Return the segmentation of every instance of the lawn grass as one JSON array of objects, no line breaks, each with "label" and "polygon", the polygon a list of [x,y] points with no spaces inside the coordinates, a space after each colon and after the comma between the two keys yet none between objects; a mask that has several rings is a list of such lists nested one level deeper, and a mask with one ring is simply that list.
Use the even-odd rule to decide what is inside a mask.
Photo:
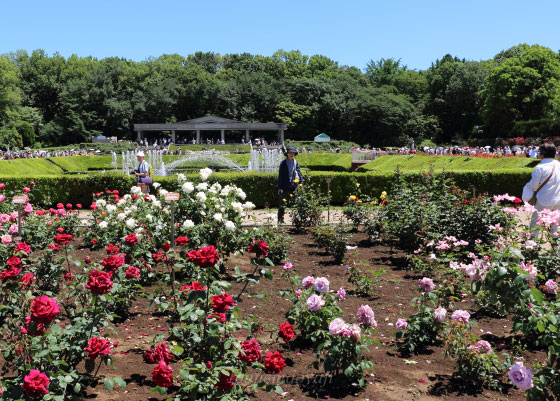
[{"label": "lawn grass", "polygon": [[61,168],[45,159],[15,159],[11,160],[0,160],[0,176],[29,176],[56,175],[64,173]]},{"label": "lawn grass", "polygon": [[358,168],[357,171],[362,172],[372,171],[381,172],[393,172],[398,167],[403,171],[428,171],[432,166],[435,171],[485,171],[494,170],[531,168],[535,166],[539,161],[535,159],[516,157],[508,157],[491,159],[487,158],[460,156],[449,156],[397,155],[382,156]]}]

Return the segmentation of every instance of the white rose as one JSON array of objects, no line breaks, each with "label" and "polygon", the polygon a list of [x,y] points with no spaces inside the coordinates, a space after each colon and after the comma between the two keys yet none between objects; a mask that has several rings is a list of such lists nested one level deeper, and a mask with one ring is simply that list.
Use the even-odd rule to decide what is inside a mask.
[{"label": "white rose", "polygon": [[200,170],[200,176],[202,181],[206,181],[211,174],[212,174],[212,170],[209,168],[205,168]]},{"label": "white rose", "polygon": [[107,228],[108,224],[106,221],[103,221],[99,223],[99,227],[100,229],[104,229]]},{"label": "white rose", "polygon": [[201,202],[205,202],[207,198],[205,193],[201,192],[198,192],[196,195],[197,200]]},{"label": "white rose", "polygon": [[230,231],[234,231],[235,229],[235,225],[231,220],[230,222],[229,220],[225,222],[225,228]]},{"label": "white rose", "polygon": [[130,194],[125,194],[123,197],[123,199],[127,201],[131,199],[132,198]]},{"label": "white rose", "polygon": [[184,193],[189,194],[193,192],[194,191],[194,187],[192,183],[190,182],[185,182],[182,186],[181,188]]},{"label": "white rose", "polygon": [[184,229],[185,228],[188,229],[194,227],[194,224],[192,220],[188,219],[184,221],[182,225]]},{"label": "white rose", "polygon": [[109,204],[106,209],[108,213],[114,213],[117,209],[118,208],[114,205]]},{"label": "white rose", "polygon": [[149,200],[152,202],[156,201],[157,199],[155,195],[149,195]]},{"label": "white rose", "polygon": [[243,204],[243,208],[247,210],[251,210],[251,209],[255,208],[255,206],[252,202],[248,201]]},{"label": "white rose", "polygon": [[239,214],[243,212],[243,205],[239,202],[231,202],[231,206],[235,212]]},{"label": "white rose", "polygon": [[142,191],[140,187],[138,186],[133,186],[130,191],[132,194],[136,194],[137,195],[141,193]]},{"label": "white rose", "polygon": [[125,203],[126,205],[126,199],[123,198],[121,199],[117,202],[117,206],[121,206],[122,207]]},{"label": "white rose", "polygon": [[139,227],[135,229],[135,233],[137,234],[141,234],[144,230],[144,228],[143,227]]},{"label": "white rose", "polygon": [[223,196],[228,196],[231,191],[236,189],[230,186],[231,185],[227,185],[221,190],[220,194]]},{"label": "white rose", "polygon": [[159,190],[159,194],[163,196],[164,195],[168,193],[168,191],[162,188],[162,189]]},{"label": "white rose", "polygon": [[129,211],[134,212],[138,211],[136,210],[138,209],[136,205],[132,205],[131,207],[130,205]]},{"label": "white rose", "polygon": [[136,223],[135,219],[131,218],[130,217],[127,221],[126,219],[126,226],[130,229],[134,229],[136,227]]},{"label": "white rose", "polygon": [[156,182],[155,181],[152,185],[154,189],[156,189],[160,187],[161,185],[160,183]]},{"label": "white rose", "polygon": [[215,221],[220,222],[223,220],[223,216],[222,213],[215,213],[213,217]]},{"label": "white rose", "polygon": [[148,214],[145,216],[148,221],[151,222],[153,221],[153,215],[149,214]]},{"label": "white rose", "polygon": [[157,200],[153,202],[153,206],[160,208],[161,206],[161,202]]},{"label": "white rose", "polygon": [[185,182],[186,180],[186,178],[184,174],[180,173],[177,175],[177,179],[179,183]]},{"label": "white rose", "polygon": [[199,183],[196,187],[197,190],[200,191],[206,191],[208,188],[208,184],[204,182],[200,182],[202,183]]},{"label": "white rose", "polygon": [[95,202],[98,207],[102,207],[106,206],[106,201],[104,199],[100,199]]},{"label": "white rose", "polygon": [[124,219],[128,216],[124,213],[119,213],[117,216],[117,220],[120,221],[124,221]]},{"label": "white rose", "polygon": [[246,196],[245,192],[240,188],[238,188],[236,189],[237,195],[241,200],[245,200]]},{"label": "white rose", "polygon": [[215,183],[211,186],[211,189],[215,190],[213,191],[219,192],[222,188],[222,186],[217,182]]}]

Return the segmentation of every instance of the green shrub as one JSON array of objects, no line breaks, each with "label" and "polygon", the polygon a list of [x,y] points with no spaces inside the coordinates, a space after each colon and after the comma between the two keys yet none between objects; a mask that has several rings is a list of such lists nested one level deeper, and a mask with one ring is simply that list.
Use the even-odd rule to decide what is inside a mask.
[{"label": "green shrub", "polygon": [[311,231],[312,236],[316,244],[320,247],[325,248],[326,252],[334,257],[335,263],[341,263],[346,252],[346,247],[348,243],[349,237],[347,228],[341,224],[336,224],[334,225],[327,225],[314,227]]}]

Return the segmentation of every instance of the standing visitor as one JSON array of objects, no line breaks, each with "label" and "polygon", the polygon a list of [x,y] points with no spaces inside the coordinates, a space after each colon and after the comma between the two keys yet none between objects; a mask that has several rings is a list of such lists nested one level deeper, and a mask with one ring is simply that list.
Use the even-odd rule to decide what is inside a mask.
[{"label": "standing visitor", "polygon": [[[538,152],[538,157],[541,161],[535,168],[532,174],[531,180],[524,186],[522,198],[524,202],[528,202],[534,197],[536,197],[535,212],[533,213],[530,225],[530,230],[534,235],[538,235],[538,230],[534,231],[536,224],[539,219],[539,212],[545,209],[552,210],[560,209],[560,163],[555,159],[557,150],[553,143],[547,142],[540,146]],[[551,233],[556,233],[558,229],[558,225],[554,224],[551,227]]]},{"label": "standing visitor", "polygon": [[147,186],[152,183],[152,179],[149,175],[149,165],[144,159],[145,156],[143,151],[137,152],[137,157],[138,165],[134,172],[137,178],[137,182],[141,189],[144,194],[148,194],[148,190]]},{"label": "standing visitor", "polygon": [[300,168],[295,158],[298,153],[296,149],[292,147],[288,147],[285,153],[286,158],[281,163],[279,167],[278,182],[278,196],[279,200],[278,215],[278,223],[283,225],[284,221],[285,205],[288,199],[293,193],[298,183],[303,185],[303,177],[301,173]]}]

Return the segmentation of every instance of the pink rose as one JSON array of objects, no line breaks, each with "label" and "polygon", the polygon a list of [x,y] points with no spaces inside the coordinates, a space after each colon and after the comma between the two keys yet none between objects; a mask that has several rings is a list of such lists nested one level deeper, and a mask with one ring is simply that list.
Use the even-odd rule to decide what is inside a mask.
[{"label": "pink rose", "polygon": [[408,324],[405,319],[399,318],[396,322],[396,326],[399,330],[403,330],[407,328]]},{"label": "pink rose", "polygon": [[436,321],[441,323],[445,321],[446,320],[447,310],[444,308],[440,306],[441,307],[436,308],[434,312],[434,318]]},{"label": "pink rose", "polygon": [[321,307],[325,305],[325,302],[322,297],[315,294],[312,294],[307,300],[307,305],[309,310],[313,312],[317,311],[322,308]]},{"label": "pink rose", "polygon": [[1,236],[1,242],[5,245],[7,245],[11,243],[12,241],[12,237],[10,235],[6,234]]},{"label": "pink rose", "polygon": [[361,336],[361,330],[360,326],[354,324],[349,328],[351,337],[355,340],[360,340]]},{"label": "pink rose", "polygon": [[480,352],[482,350],[484,351],[482,352],[487,354],[492,352],[492,348],[490,344],[486,341],[484,340],[480,340],[474,345],[472,345],[468,347],[468,349],[473,350]]},{"label": "pink rose", "polygon": [[454,321],[456,321],[464,323],[468,323],[470,318],[470,314],[467,311],[463,310],[457,310],[453,312],[451,319]]},{"label": "pink rose", "polygon": [[362,305],[358,308],[357,315],[359,323],[369,325],[373,327],[374,329],[377,327],[377,323],[375,320],[375,316],[373,311],[369,305]]},{"label": "pink rose", "polygon": [[419,289],[423,291],[430,292],[434,290],[435,289],[435,285],[432,279],[424,277],[425,278],[420,279],[419,282]]},{"label": "pink rose", "polygon": [[315,278],[311,276],[306,276],[302,281],[302,285],[305,289],[309,289],[310,288],[314,285],[315,279]]},{"label": "pink rose", "polygon": [[515,386],[523,390],[527,390],[533,388],[533,379],[532,381],[533,376],[531,370],[527,369],[523,364],[524,363],[519,361],[511,366],[509,371],[508,376]]},{"label": "pink rose", "polygon": [[322,293],[328,292],[330,283],[328,279],[324,277],[321,277],[316,279],[314,283],[316,291]]},{"label": "pink rose", "polygon": [[48,387],[50,382],[50,380],[47,375],[35,369],[31,369],[29,374],[25,376],[23,381],[22,388],[29,397],[36,398],[41,397],[49,393]]},{"label": "pink rose", "polygon": [[550,279],[546,281],[544,285],[545,287],[545,291],[549,294],[555,295],[558,291],[559,286],[558,285],[554,280]]},{"label": "pink rose", "polygon": [[293,268],[293,264],[289,262],[286,262],[283,266],[283,267],[285,270],[289,270]]},{"label": "pink rose", "polygon": [[329,330],[330,334],[338,336],[341,335],[347,330],[348,326],[342,319],[339,318],[333,319],[329,325]]},{"label": "pink rose", "polygon": [[339,300],[344,300],[346,295],[346,293],[345,289],[341,287],[337,292],[338,297],[339,295]]}]

